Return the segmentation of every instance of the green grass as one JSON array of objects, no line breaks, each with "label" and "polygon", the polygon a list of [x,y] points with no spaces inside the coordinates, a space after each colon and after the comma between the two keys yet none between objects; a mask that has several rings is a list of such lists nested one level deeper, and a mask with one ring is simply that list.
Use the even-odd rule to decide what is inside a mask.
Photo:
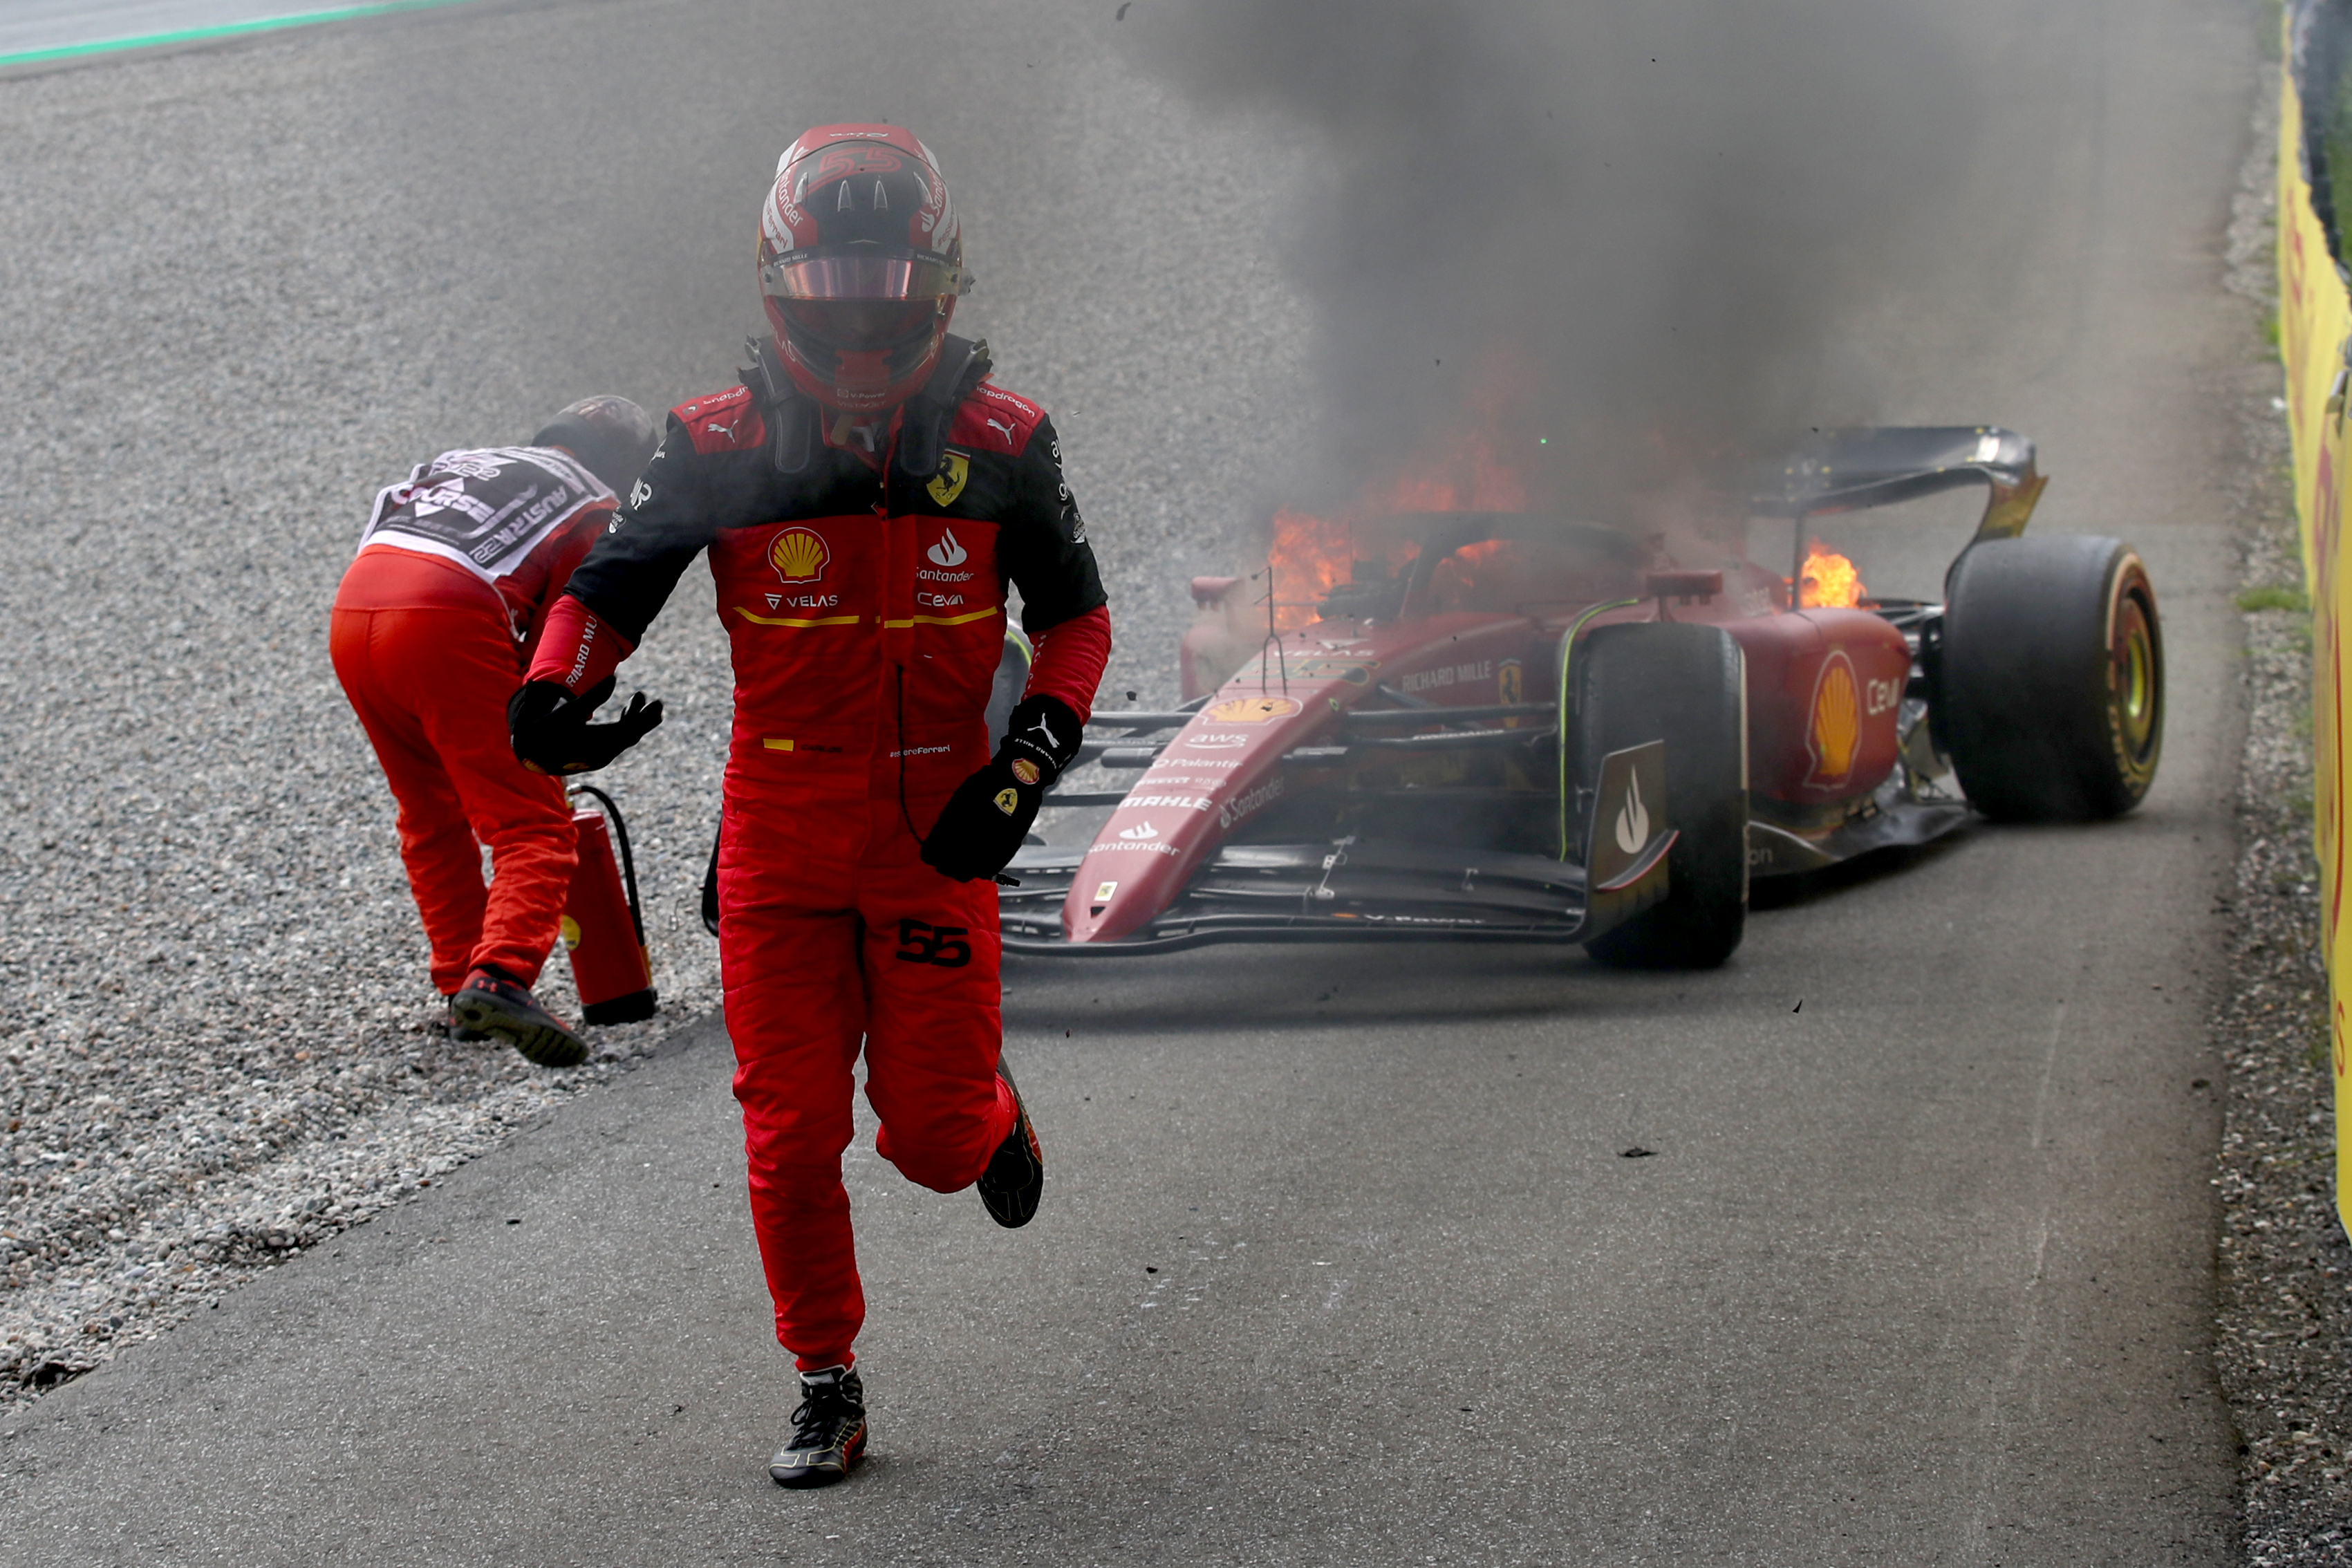
[{"label": "green grass", "polygon": [[2266,314],[2263,326],[2263,340],[2274,358],[2283,355],[2281,319],[2277,311],[2273,310]]},{"label": "green grass", "polygon": [[2245,590],[2236,596],[2235,604],[2242,612],[2288,611],[2299,614],[2308,614],[2310,606],[2306,595],[2300,590],[2276,585],[2263,585]]}]

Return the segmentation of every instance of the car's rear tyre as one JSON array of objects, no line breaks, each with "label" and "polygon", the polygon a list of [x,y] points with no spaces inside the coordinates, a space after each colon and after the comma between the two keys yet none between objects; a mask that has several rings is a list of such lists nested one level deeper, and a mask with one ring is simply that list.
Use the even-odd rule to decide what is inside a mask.
[{"label": "car's rear tyre", "polygon": [[1616,967],[1708,968],[1724,963],[1740,943],[1748,903],[1748,802],[1745,668],[1738,644],[1717,626],[1671,624],[1602,627],[1574,652],[1576,712],[1570,716],[1580,780],[1590,788],[1606,754],[1654,741],[1665,742],[1666,821],[1679,835],[1668,856],[1669,891],[1663,901],[1586,945],[1594,958]]},{"label": "car's rear tyre", "polygon": [[2144,798],[2156,773],[2163,737],[2164,677],[2161,633],[2152,584],[2137,554],[2120,541],[2091,535],[1986,541],[1966,550],[1950,571],[1933,710],[1937,728],[1969,804],[1990,818],[2017,821],[2090,820],[2120,816]]}]

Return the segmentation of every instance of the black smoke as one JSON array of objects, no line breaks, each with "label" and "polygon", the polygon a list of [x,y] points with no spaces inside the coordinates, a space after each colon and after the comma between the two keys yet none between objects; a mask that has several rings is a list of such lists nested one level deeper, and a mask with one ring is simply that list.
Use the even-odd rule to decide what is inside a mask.
[{"label": "black smoke", "polygon": [[1772,444],[1796,429],[1869,416],[1874,373],[1855,341],[1900,283],[1932,267],[1928,225],[1969,152],[1978,92],[1960,26],[1922,0],[1163,0],[1134,10],[1132,42],[1143,64],[1202,102],[1264,123],[1268,176],[1296,180],[1305,195],[1283,243],[1316,316],[1323,479],[1337,487],[1391,464],[1449,426],[1498,413],[1505,445],[1531,460],[1540,489],[1588,498],[1658,484],[1731,449]]}]

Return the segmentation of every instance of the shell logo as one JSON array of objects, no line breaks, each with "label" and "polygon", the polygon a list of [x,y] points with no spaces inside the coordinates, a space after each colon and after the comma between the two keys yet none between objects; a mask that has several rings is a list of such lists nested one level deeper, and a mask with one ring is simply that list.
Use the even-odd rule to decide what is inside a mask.
[{"label": "shell logo", "polygon": [[782,531],[772,540],[768,552],[770,560],[785,584],[798,584],[820,581],[829,560],[829,550],[822,537],[806,527],[793,527]]},{"label": "shell logo", "polygon": [[576,951],[582,940],[582,930],[577,921],[568,913],[561,917],[560,932],[562,944],[567,952]]},{"label": "shell logo", "polygon": [[1808,743],[1813,765],[1808,784],[1832,785],[1842,783],[1852,773],[1860,740],[1861,708],[1858,686],[1850,658],[1843,650],[1837,650],[1824,662],[1817,681],[1811,707],[1812,714]]},{"label": "shell logo", "polygon": [[1302,710],[1301,702],[1286,697],[1269,696],[1230,700],[1212,705],[1205,711],[1205,716],[1220,723],[1255,723],[1297,714]]}]

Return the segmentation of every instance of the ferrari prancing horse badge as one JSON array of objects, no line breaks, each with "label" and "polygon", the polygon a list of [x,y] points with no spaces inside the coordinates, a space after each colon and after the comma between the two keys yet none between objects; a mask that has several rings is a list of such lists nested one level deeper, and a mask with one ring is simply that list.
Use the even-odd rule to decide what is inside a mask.
[{"label": "ferrari prancing horse badge", "polygon": [[944,454],[940,469],[928,483],[928,492],[937,504],[943,508],[951,505],[966,485],[969,472],[969,458],[961,452],[950,451]]}]

